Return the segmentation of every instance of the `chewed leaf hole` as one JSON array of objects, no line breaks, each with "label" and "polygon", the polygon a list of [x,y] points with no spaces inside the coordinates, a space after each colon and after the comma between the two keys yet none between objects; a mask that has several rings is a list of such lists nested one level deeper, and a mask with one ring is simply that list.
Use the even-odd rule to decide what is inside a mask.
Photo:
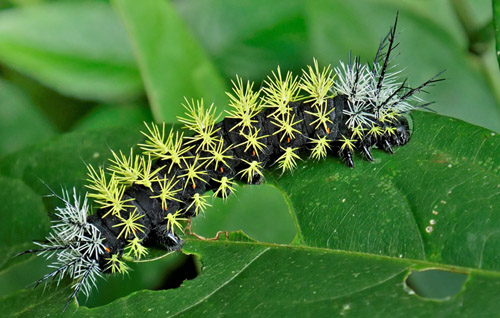
[{"label": "chewed leaf hole", "polygon": [[428,269],[430,270],[416,271],[412,271],[405,281],[407,287],[408,287],[416,294],[424,298],[433,299],[447,299],[459,293],[468,278],[467,274],[435,269]]},{"label": "chewed leaf hole", "polygon": [[97,288],[91,293],[89,299],[82,294],[78,296],[79,304],[91,308],[106,305],[120,298],[142,290],[162,290],[178,288],[184,281],[196,278],[199,274],[200,265],[197,257],[180,253],[176,253],[154,261],[137,263],[133,262],[128,262],[130,269],[128,277],[116,274],[106,276],[107,280],[99,280]]}]

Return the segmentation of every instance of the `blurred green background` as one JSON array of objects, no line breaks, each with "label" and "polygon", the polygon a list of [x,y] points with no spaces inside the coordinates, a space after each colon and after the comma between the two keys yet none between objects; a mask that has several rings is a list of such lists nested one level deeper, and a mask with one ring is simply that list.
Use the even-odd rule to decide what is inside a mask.
[{"label": "blurred green background", "polygon": [[[315,57],[324,65],[346,59],[349,51],[367,61],[371,60],[381,39],[392,24],[397,11],[400,15],[398,56],[394,61],[410,78],[410,84],[417,85],[445,68],[445,82],[429,89],[428,101],[436,101],[431,108],[441,114],[455,117],[500,132],[500,77],[495,51],[491,0],[342,1],[287,0],[269,1],[190,0],[162,1],[153,0],[71,1],[17,0],[0,2],[0,156],[7,160],[9,155],[23,149],[29,155],[29,147],[43,144],[60,135],[118,127],[140,128],[143,121],[174,122],[181,113],[183,96],[212,100],[222,112],[227,102],[224,92],[230,88],[230,81],[236,74],[259,83],[278,65],[297,73]],[[206,216],[195,219],[193,228],[199,235],[212,236],[219,230],[242,230],[255,239],[269,242],[288,243],[294,239],[295,229],[286,203],[278,190],[270,186],[242,186],[226,205],[216,199]],[[198,265],[190,258],[176,254],[155,262],[133,266],[132,279],[113,277],[99,286],[100,291],[87,301],[87,306],[95,306],[142,288],[163,288],[176,286],[171,277],[189,277]],[[42,260],[29,259],[19,266],[0,272],[0,297],[24,287],[38,278],[47,270]],[[26,185],[40,195],[48,194],[39,183]],[[85,169],[83,161],[75,163],[83,176]],[[46,200],[46,208],[50,209],[54,203]]]}]

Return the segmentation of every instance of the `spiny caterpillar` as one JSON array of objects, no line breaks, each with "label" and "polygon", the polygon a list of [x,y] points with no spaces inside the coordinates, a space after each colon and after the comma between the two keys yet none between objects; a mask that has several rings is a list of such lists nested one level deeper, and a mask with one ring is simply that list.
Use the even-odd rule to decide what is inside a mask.
[{"label": "spiny caterpillar", "polygon": [[[274,165],[284,173],[296,168],[299,154],[309,150],[312,160],[323,160],[329,152],[337,155],[350,167],[354,167],[353,154],[357,150],[368,160],[373,160],[370,149],[375,146],[393,154],[393,147],[406,145],[410,137],[409,123],[405,115],[414,109],[428,106],[415,94],[437,81],[437,75],[414,88],[408,86],[407,80],[398,80],[401,71],[393,71],[389,64],[391,54],[398,45],[395,41],[397,17],[396,22],[381,42],[372,63],[363,65],[357,57],[332,69],[330,65],[320,68],[316,59],[304,70],[300,78],[290,72],[282,73],[279,67],[269,76],[260,89],[255,89],[254,84],[236,77],[232,91],[227,93],[230,100],[225,119],[219,122],[215,106],[205,104],[203,100],[185,100],[186,115],[178,119],[193,135],[185,136],[183,131],[166,130],[165,125],[146,124],[145,142],[138,145],[143,150],[143,155],[112,152],[109,166],[105,168],[88,166],[88,188],[91,192],[81,199],[75,191],[58,196],[65,205],[56,209],[52,231],[44,242],[35,242],[40,248],[21,253],[35,253],[53,261],[51,266],[55,270],[41,278],[35,285],[57,278],[58,284],[65,274],[74,279],[73,292],[67,304],[81,291],[87,296],[99,277],[104,273],[126,273],[128,268],[123,258],[139,259],[149,253],[147,247],[156,246],[171,251],[179,251],[184,243],[178,235],[183,229],[183,223],[203,212],[209,205],[207,191],[213,191],[213,195],[225,199],[232,193],[237,179],[253,185],[263,182],[263,169]],[[88,197],[99,207],[95,214],[89,215]]]}]

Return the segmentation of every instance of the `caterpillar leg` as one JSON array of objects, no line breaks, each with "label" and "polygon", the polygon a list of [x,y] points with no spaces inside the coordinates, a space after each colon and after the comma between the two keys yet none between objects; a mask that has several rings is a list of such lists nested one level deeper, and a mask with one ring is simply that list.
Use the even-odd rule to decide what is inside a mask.
[{"label": "caterpillar leg", "polygon": [[410,131],[408,122],[406,118],[400,117],[390,126],[385,126],[385,133],[381,137],[377,144],[381,148],[387,152],[393,154],[394,152],[393,147],[397,147],[406,145],[410,139]]},{"label": "caterpillar leg", "polygon": [[164,224],[156,227],[152,230],[148,239],[146,243],[150,243],[168,251],[178,251],[182,248],[184,241],[175,234],[168,230]]},{"label": "caterpillar leg", "polygon": [[351,168],[355,168],[354,167],[353,153],[349,150],[347,149],[345,150],[341,150],[339,153],[340,158],[344,161],[347,166]]},{"label": "caterpillar leg", "polygon": [[385,151],[391,154],[394,154],[394,151],[391,144],[388,139],[384,139],[377,145],[380,147]]},{"label": "caterpillar leg", "polygon": [[360,149],[361,154],[369,161],[374,161],[373,157],[370,151],[370,147],[369,147],[366,145],[362,145]]}]

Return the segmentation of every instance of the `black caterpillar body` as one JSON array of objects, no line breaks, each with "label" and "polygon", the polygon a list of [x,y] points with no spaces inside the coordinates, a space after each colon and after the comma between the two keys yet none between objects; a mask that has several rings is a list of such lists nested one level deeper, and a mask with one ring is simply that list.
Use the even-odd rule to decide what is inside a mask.
[{"label": "black caterpillar body", "polygon": [[[307,128],[314,119],[302,111],[308,104],[301,102],[295,102],[291,107],[296,119],[303,121],[303,125],[298,124],[297,129],[303,133],[293,140],[280,141],[278,136],[273,134],[277,131],[277,127],[269,123],[267,117],[270,112],[266,111],[255,116],[257,127],[261,127],[262,136],[268,136],[261,139],[266,149],[259,154],[253,154],[250,150],[245,152],[242,148],[229,149],[228,154],[233,159],[228,159],[228,166],[221,169],[215,169],[215,164],[199,168],[206,170],[207,174],[202,176],[198,182],[190,184],[185,178],[181,178],[174,189],[180,190],[176,201],[172,200],[167,202],[168,210],[163,210],[161,199],[151,199],[151,190],[142,185],[133,185],[126,190],[123,197],[127,199],[133,199],[122,218],[127,218],[129,214],[135,211],[140,215],[145,215],[136,222],[144,226],[144,232],[139,233],[138,237],[145,240],[145,245],[156,245],[167,250],[180,250],[183,241],[177,235],[166,230],[165,214],[172,214],[176,211],[183,211],[182,217],[191,218],[197,215],[195,206],[191,205],[193,196],[197,194],[201,195],[210,190],[215,191],[221,186],[216,180],[220,180],[224,177],[229,179],[236,178],[239,172],[248,166],[247,162],[258,161],[263,169],[272,164],[284,153],[283,148],[288,147],[298,148],[300,152],[305,152],[309,144],[308,140],[320,135],[334,141],[331,146],[332,152],[338,154],[349,167],[354,167],[353,152],[348,149],[341,150],[342,144],[336,137],[349,130],[342,120],[342,113],[348,97],[340,95],[327,100],[328,110],[332,110],[330,117],[332,124],[328,125],[327,130],[322,128],[318,130]],[[402,117],[391,123],[395,129],[395,133],[390,135],[384,134],[379,137],[368,138],[356,144],[356,148],[369,160],[373,160],[370,150],[373,146],[377,146],[392,154],[394,147],[405,145],[410,140],[410,132],[407,118]],[[100,260],[100,267],[104,269],[106,256],[122,251],[127,244],[125,236],[117,240],[121,228],[113,227],[121,221],[115,216],[102,217],[108,213],[109,209],[99,209],[97,213],[88,217],[88,222],[97,227],[107,242],[106,246],[110,249]],[[194,164],[195,153],[187,152],[186,156],[191,157],[181,164],[179,168],[168,173],[164,167],[168,167],[172,162],[159,160],[154,164],[152,170],[163,168],[157,174],[158,180],[166,180],[176,179],[186,170],[187,166]],[[217,136],[224,139],[224,149],[233,144],[239,144],[245,142],[239,133],[231,132],[231,128],[235,126],[234,119],[225,119],[216,125]],[[249,184],[258,184],[263,181],[261,175],[255,174]],[[158,185],[153,185],[155,195],[159,194],[160,190]],[[202,157],[210,155],[201,150],[198,154]],[[218,193],[218,197],[222,197],[223,193]],[[189,145],[200,146],[196,143]]]},{"label": "black caterpillar body", "polygon": [[329,66],[320,71],[316,59],[299,80],[288,72],[284,78],[279,68],[257,93],[249,82],[245,87],[239,77],[234,83],[234,94],[229,93],[231,110],[223,121],[217,122],[213,106],[206,108],[202,101],[186,101],[187,117],[178,119],[195,133],[188,138],[174,131],[165,134],[165,126],[147,125],[146,142],[140,145],[145,156],[114,154],[106,175],[104,168],[95,169],[89,165],[89,195],[99,208],[95,214],[88,215],[87,195],[82,199],[75,193],[61,196],[64,206],[56,209],[57,222],[52,226],[52,231],[45,242],[38,242],[39,249],[27,251],[52,259],[55,270],[42,278],[36,284],[67,275],[74,279],[72,299],[81,291],[88,295],[97,278],[104,273],[126,272],[127,267],[122,258],[139,258],[147,254],[147,246],[157,246],[169,251],[181,250],[183,241],[178,235],[182,228],[182,222],[194,217],[208,205],[205,194],[209,191],[222,198],[227,198],[236,179],[255,184],[263,182],[262,169],[276,164],[284,173],[295,168],[299,153],[311,152],[311,157],[318,160],[324,158],[328,152],[338,156],[350,167],[354,167],[353,153],[359,152],[368,160],[374,160],[370,151],[374,146],[393,154],[393,148],[404,145],[410,140],[410,127],[405,115],[414,109],[429,105],[414,95],[425,87],[440,80],[435,76],[415,88],[408,87],[406,80],[398,82],[399,71],[392,72],[389,66],[390,55],[396,46],[395,39],[396,22],[381,43],[372,64],[362,65],[357,58],[335,69],[336,81]]}]

